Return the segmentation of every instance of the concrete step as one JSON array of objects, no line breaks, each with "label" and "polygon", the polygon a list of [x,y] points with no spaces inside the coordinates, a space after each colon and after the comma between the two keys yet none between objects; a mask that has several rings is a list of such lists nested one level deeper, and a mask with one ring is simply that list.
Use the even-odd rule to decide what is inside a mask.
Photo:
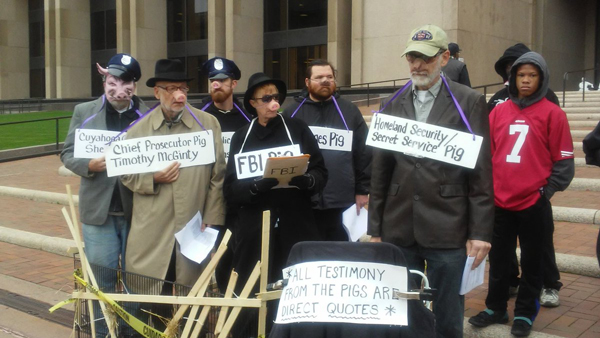
[{"label": "concrete step", "polygon": [[600,113],[600,107],[566,107],[562,109],[568,114],[577,114],[582,113],[591,114],[595,114]]},{"label": "concrete step", "polygon": [[594,128],[598,123],[598,121],[588,120],[590,121],[584,120],[578,120],[572,121],[574,120],[569,120],[569,126],[572,128],[579,128],[583,127],[588,128]]},{"label": "concrete step", "polygon": [[600,113],[569,113],[571,114],[567,114],[567,118],[569,121],[588,120],[597,122],[600,121]]}]

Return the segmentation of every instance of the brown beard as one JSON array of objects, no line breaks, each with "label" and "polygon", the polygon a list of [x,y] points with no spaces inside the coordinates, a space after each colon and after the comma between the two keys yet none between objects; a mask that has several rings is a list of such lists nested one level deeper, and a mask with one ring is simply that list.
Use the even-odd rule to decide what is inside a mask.
[{"label": "brown beard", "polygon": [[211,94],[212,99],[214,102],[221,103],[226,101],[232,94],[233,93],[227,93],[221,90],[220,90]]},{"label": "brown beard", "polygon": [[[327,100],[332,96],[335,91],[335,86],[331,87],[322,87],[319,85],[315,85],[313,86],[312,83],[308,90],[311,96],[315,98],[319,101],[323,101]],[[327,94],[324,93],[326,92],[322,89],[328,89]],[[314,86],[317,89],[315,90]]]}]

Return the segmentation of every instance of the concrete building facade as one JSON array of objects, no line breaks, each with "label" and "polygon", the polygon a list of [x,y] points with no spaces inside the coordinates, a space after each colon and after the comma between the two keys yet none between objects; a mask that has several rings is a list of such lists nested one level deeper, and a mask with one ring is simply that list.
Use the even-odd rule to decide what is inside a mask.
[{"label": "concrete building facade", "polygon": [[[190,77],[197,78],[191,84],[192,92],[207,92],[207,81],[199,72],[202,61],[215,56],[223,56],[234,60],[243,72],[237,90],[244,91],[250,74],[261,71],[283,80],[293,89],[303,87],[306,64],[315,58],[328,58],[338,69],[338,86],[405,78],[409,76],[407,64],[400,57],[412,28],[428,23],[436,24],[447,31],[450,41],[459,43],[474,86],[500,82],[500,77],[493,71],[493,65],[506,48],[520,41],[545,56],[551,71],[551,87],[557,91],[562,90],[563,72],[600,67],[600,5],[594,0],[422,0],[417,2],[406,0],[30,0],[0,0],[3,9],[0,13],[0,99],[18,99],[32,97],[59,98],[95,97],[101,90],[101,81],[94,69],[95,63],[105,64],[112,55],[119,52],[131,53],[141,63],[143,76],[138,86],[138,95],[151,95],[151,90],[145,87],[145,80],[153,76],[155,60],[162,58],[178,58],[185,63]],[[569,75],[568,89],[575,89],[584,73]],[[600,74],[588,71],[585,76],[590,80],[600,81]]]}]

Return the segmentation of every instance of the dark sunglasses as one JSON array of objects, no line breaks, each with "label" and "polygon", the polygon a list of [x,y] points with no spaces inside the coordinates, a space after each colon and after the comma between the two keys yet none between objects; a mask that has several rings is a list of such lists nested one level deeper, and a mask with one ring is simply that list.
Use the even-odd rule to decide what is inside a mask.
[{"label": "dark sunglasses", "polygon": [[264,97],[256,98],[252,98],[256,101],[260,100],[264,103],[268,103],[274,100],[278,102],[279,102],[280,96],[279,92],[275,94],[267,95],[262,96]]},{"label": "dark sunglasses", "polygon": [[406,54],[406,58],[409,62],[413,62],[417,59],[420,59],[429,64],[430,63],[436,58],[444,52],[444,50],[440,50],[435,55],[431,56],[427,56],[422,54],[412,53],[413,52],[409,53]]}]

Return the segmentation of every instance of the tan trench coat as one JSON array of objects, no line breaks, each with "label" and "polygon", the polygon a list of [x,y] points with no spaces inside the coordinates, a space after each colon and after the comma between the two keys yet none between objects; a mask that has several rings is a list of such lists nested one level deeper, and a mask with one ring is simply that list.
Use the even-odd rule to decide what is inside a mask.
[{"label": "tan trench coat", "polygon": [[[132,222],[126,249],[126,271],[132,272],[164,280],[173,250],[176,244],[176,283],[193,286],[202,271],[202,266],[188,259],[181,254],[174,235],[186,225],[199,210],[205,223],[211,225],[224,225],[225,207],[222,189],[225,171],[225,163],[220,126],[216,118],[200,110],[191,108],[204,127],[213,131],[216,162],[206,165],[181,168],[179,177],[174,183],[154,185],[152,173],[122,176],[123,183],[134,192]],[[128,139],[142,137],[197,132],[204,130],[192,116],[185,108],[181,123],[173,125],[170,129],[166,126],[160,106],[132,127],[127,134]],[[143,288],[131,277],[127,284],[135,293],[144,293],[151,292],[147,286]],[[154,283],[154,287],[162,285]]]}]

